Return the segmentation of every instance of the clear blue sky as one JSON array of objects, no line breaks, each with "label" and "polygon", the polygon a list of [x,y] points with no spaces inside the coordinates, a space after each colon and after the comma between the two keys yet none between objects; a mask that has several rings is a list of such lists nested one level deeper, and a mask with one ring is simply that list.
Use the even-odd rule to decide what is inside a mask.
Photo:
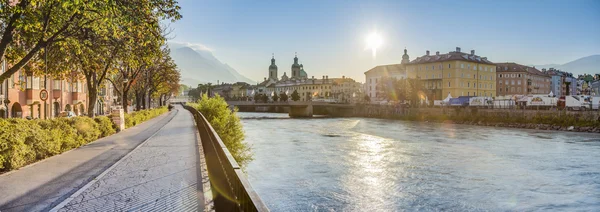
[{"label": "clear blue sky", "polygon": [[[458,45],[464,51],[476,50],[476,54],[486,57],[495,62],[515,62],[525,64],[536,64],[565,63],[582,57],[600,53],[600,0],[570,0],[472,1],[464,0],[419,2],[394,0],[388,1],[226,1],[179,0],[183,19],[171,25],[173,41],[203,45],[210,49],[219,60],[230,65],[244,75],[257,81],[268,75],[271,53],[275,54],[280,76],[285,71],[289,74],[295,51],[309,75],[337,77],[344,75],[364,82],[364,72],[376,65],[399,63],[405,46],[411,59],[424,55],[426,50],[445,52],[453,51]],[[383,36],[383,44],[377,53],[377,58],[373,58],[370,50],[365,50],[365,40],[368,34],[375,30]]]}]

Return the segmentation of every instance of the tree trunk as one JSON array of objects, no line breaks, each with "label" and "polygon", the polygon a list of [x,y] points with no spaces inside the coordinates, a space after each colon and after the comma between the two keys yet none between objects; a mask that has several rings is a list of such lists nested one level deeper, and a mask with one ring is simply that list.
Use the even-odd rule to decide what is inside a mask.
[{"label": "tree trunk", "polygon": [[140,99],[141,101],[140,93],[136,91],[135,90],[136,106],[136,110],[139,111],[141,110],[141,103]]},{"label": "tree trunk", "polygon": [[128,113],[129,111],[127,103],[128,95],[128,91],[125,91],[124,89],[123,94],[123,98],[122,102],[123,108],[125,113]]},{"label": "tree trunk", "polygon": [[88,117],[94,118],[95,116],[95,107],[97,100],[98,95],[96,94],[98,93],[96,89],[88,89],[88,107],[87,111],[88,113]]}]

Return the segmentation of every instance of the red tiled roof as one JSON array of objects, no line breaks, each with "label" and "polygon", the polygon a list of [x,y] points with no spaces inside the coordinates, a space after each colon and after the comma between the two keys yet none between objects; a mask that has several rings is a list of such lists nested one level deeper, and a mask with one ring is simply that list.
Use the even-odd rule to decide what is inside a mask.
[{"label": "red tiled roof", "polygon": [[549,75],[545,74],[539,70],[534,67],[531,67],[515,63],[496,63],[497,68],[496,69],[497,72],[526,72],[531,74],[544,76],[548,76]]}]

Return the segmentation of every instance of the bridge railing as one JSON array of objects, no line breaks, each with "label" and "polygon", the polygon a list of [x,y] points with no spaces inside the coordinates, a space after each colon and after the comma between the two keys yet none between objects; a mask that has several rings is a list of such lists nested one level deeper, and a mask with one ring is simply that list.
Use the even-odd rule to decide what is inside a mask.
[{"label": "bridge railing", "polygon": [[212,192],[215,211],[269,211],[269,210],[255,191],[251,186],[245,175],[218,135],[204,116],[194,108],[186,105],[183,106],[193,114],[199,133],[202,145],[204,151],[208,174]]}]

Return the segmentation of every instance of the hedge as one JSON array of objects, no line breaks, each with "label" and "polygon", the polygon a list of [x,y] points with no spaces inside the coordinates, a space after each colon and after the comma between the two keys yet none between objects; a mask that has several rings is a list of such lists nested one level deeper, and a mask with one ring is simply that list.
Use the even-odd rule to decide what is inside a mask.
[{"label": "hedge", "polygon": [[228,107],[226,101],[218,95],[214,97],[210,98],[206,95],[203,95],[202,98],[195,103],[187,103],[187,105],[194,108],[204,115],[207,120],[219,136],[223,142],[238,164],[243,168],[251,161],[253,160],[251,149],[248,143],[243,141],[245,136],[241,122],[239,118],[236,114],[238,109],[236,107],[232,112]]},{"label": "hedge", "polygon": [[[91,142],[103,137],[109,136],[116,133],[116,127],[112,122],[109,117],[103,116],[92,118],[81,116],[83,117],[63,118],[59,118],[44,120],[38,119],[34,120],[18,119],[14,118],[8,119],[0,119],[0,173],[19,168],[27,164],[73,149]],[[134,125],[150,119],[168,111],[166,107],[161,108],[136,112],[126,115],[126,124],[129,119],[130,124]]]},{"label": "hedge", "polygon": [[131,113],[125,114],[125,127],[128,128],[132,127],[151,119],[160,115],[168,111],[167,107],[161,107],[155,109],[136,111]]}]

